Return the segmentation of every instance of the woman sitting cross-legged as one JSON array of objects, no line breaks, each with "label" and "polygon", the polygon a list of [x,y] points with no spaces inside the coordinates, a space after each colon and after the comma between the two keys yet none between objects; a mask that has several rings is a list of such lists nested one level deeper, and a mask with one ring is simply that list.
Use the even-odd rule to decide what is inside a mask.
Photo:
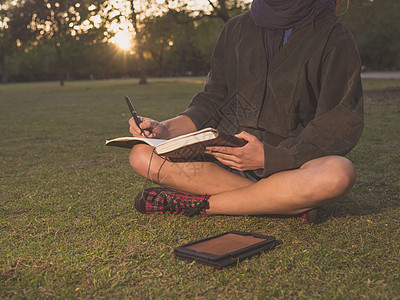
[{"label": "woman sitting cross-legged", "polygon": [[[171,162],[153,153],[153,148],[143,144],[135,145],[130,154],[130,164],[135,172],[165,187],[145,189],[136,197],[135,206],[141,213],[176,213],[188,215],[213,215],[218,214],[237,215],[276,214],[311,216],[315,208],[337,199],[349,192],[354,184],[356,175],[353,164],[343,156],[357,144],[363,129],[363,101],[360,75],[361,65],[357,49],[352,34],[340,19],[335,16],[335,2],[330,0],[254,0],[250,11],[230,19],[221,33],[214,50],[209,73],[203,90],[194,96],[187,110],[176,117],[160,122],[147,118],[141,117],[140,127],[148,138],[171,138],[210,126],[248,141],[244,147],[208,147],[205,153],[214,156],[215,161],[191,162]],[[141,131],[132,118],[129,131],[135,136],[140,136]]]}]

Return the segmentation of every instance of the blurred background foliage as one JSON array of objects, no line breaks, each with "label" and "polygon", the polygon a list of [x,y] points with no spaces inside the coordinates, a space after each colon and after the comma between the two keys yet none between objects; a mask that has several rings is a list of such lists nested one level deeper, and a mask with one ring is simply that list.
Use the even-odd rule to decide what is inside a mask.
[{"label": "blurred background foliage", "polygon": [[[147,76],[168,77],[174,76],[203,75],[208,71],[209,59],[215,42],[224,24],[229,18],[249,9],[251,0],[205,0],[201,1],[161,0],[94,0],[0,0],[0,70],[2,83],[30,81],[58,80],[62,86],[66,80],[97,79],[139,77],[141,83],[146,83]],[[355,34],[363,64],[369,70],[400,70],[400,40],[398,36],[400,21],[400,0],[351,0],[349,8],[344,14],[345,6],[339,9],[338,14]]]}]

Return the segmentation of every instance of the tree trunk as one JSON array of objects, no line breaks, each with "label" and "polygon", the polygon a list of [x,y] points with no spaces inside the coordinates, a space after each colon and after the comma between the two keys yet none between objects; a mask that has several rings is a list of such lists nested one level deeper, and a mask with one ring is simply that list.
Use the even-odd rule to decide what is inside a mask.
[{"label": "tree trunk", "polygon": [[58,68],[58,77],[59,75],[60,86],[64,86],[64,71],[62,59],[62,51],[60,43],[57,42],[56,45],[57,56]]},{"label": "tree trunk", "polygon": [[130,1],[131,13],[131,21],[136,34],[135,38],[137,51],[138,52],[139,60],[140,77],[139,84],[147,84],[146,73],[145,61],[143,53],[142,40],[142,36],[138,26],[137,13],[134,6],[134,1],[132,0]]}]

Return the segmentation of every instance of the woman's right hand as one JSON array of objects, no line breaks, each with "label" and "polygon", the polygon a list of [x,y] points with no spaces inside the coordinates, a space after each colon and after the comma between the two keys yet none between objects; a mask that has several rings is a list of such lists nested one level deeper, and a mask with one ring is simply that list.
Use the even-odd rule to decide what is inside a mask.
[{"label": "woman's right hand", "polygon": [[[140,129],[133,118],[130,119],[129,122],[130,127],[129,130],[133,136],[137,137],[160,138],[168,138],[169,136],[169,132],[165,125],[160,122],[153,120],[149,118],[139,117],[139,120],[141,121],[140,125],[139,123]],[[140,128],[142,129],[143,129],[144,135],[144,137],[142,134]]]}]

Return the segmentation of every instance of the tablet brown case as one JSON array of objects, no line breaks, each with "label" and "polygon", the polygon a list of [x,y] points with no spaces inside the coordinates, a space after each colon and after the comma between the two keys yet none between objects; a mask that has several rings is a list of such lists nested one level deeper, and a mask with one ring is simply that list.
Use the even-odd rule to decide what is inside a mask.
[{"label": "tablet brown case", "polygon": [[183,245],[175,248],[174,251],[175,256],[181,259],[192,261],[220,269],[226,267],[237,264],[237,262],[264,251],[272,249],[279,242],[272,236],[268,236],[244,232],[235,231],[231,231],[222,234]]}]

